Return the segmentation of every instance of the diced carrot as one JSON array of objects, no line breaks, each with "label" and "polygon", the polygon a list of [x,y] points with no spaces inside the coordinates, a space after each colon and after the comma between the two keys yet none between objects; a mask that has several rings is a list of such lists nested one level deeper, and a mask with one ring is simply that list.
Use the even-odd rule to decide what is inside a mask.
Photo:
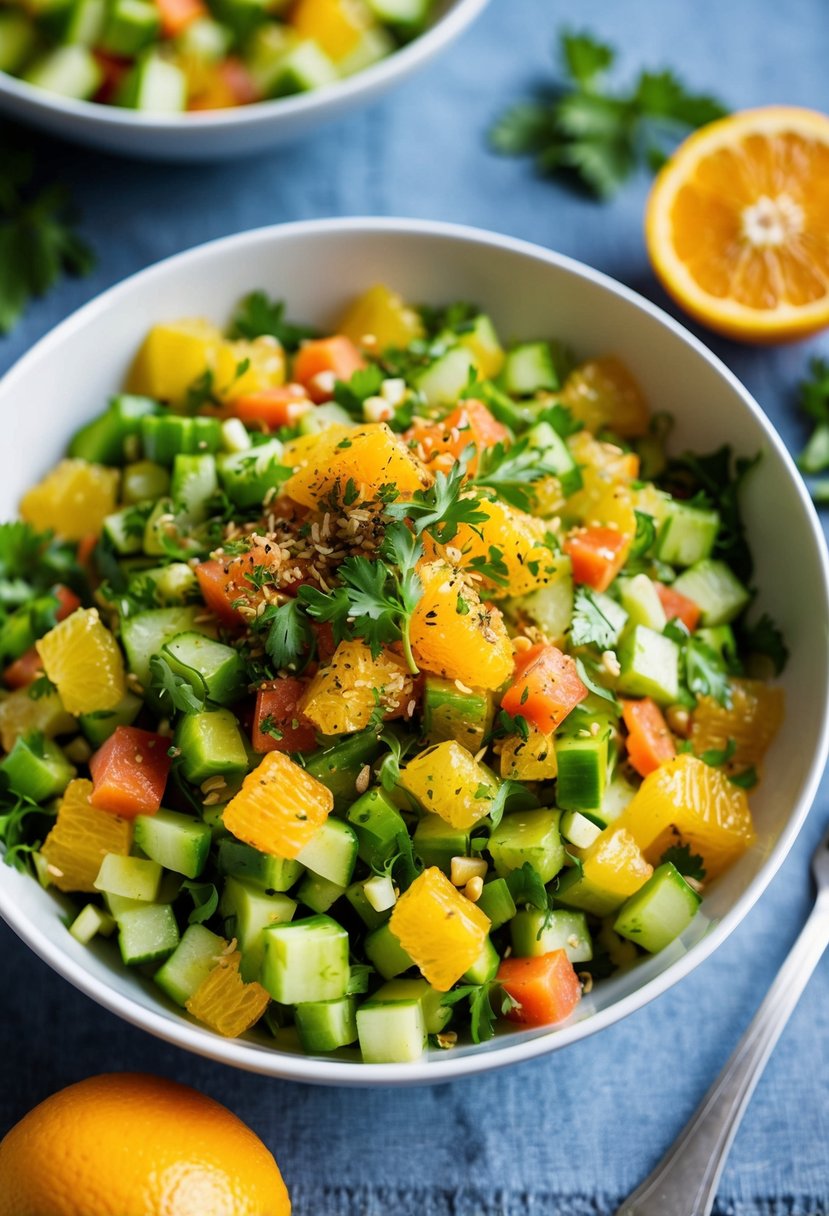
[{"label": "diced carrot", "polygon": [[[403,436],[409,445],[416,445],[415,450],[430,467],[447,471],[470,445],[478,452],[509,439],[509,431],[492,414],[483,402],[473,399],[468,399],[440,421],[415,423]],[[469,471],[474,471],[478,459],[474,454],[469,461]]]},{"label": "diced carrot", "polygon": [[196,565],[195,571],[201,593],[209,610],[223,623],[230,626],[239,626],[242,622],[242,618],[232,607],[233,597],[228,588],[229,579],[224,563],[214,558]]},{"label": "diced carrot", "polygon": [[616,529],[598,526],[591,526],[577,529],[568,536],[563,545],[563,550],[571,557],[573,581],[578,584],[585,584],[600,592],[605,591],[624,565],[629,545],[628,537]]},{"label": "diced carrot", "polygon": [[701,609],[692,599],[677,591],[671,586],[656,582],[656,590],[668,620],[678,618],[691,633],[697,628],[701,615]]},{"label": "diced carrot", "polygon": [[230,55],[218,65],[218,71],[236,105],[244,105],[252,103],[261,98],[261,93],[254,80],[243,61],[236,56]]},{"label": "diced carrot", "polygon": [[262,423],[272,430],[285,426],[293,426],[302,414],[312,408],[305,389],[299,384],[287,384],[232,398],[228,403],[228,412],[247,423],[254,422]]},{"label": "diced carrot", "polygon": [[325,379],[317,380],[323,373],[330,373],[337,380],[348,381],[355,372],[366,365],[358,348],[347,338],[339,334],[331,337],[307,341],[299,350],[293,363],[293,379],[305,388],[312,400],[319,402],[331,399],[333,386],[327,387]]},{"label": "diced carrot", "polygon": [[514,679],[501,700],[502,708],[514,716],[520,715],[545,734],[551,734],[575,707],[588,695],[588,689],[579,677],[574,659],[552,645],[539,643],[517,657]]},{"label": "diced carrot", "polygon": [[528,1026],[542,1026],[559,1022],[571,1015],[581,997],[581,985],[575,970],[564,949],[559,949],[537,957],[523,958],[511,957],[502,961],[496,977],[498,983],[517,1004],[507,1015],[510,1020]]},{"label": "diced carrot", "polygon": [[56,617],[58,622],[63,620],[77,610],[81,605],[81,599],[68,587],[62,584],[57,584],[52,590],[58,601],[58,606]]},{"label": "diced carrot", "polygon": [[91,566],[94,552],[98,542],[98,536],[94,533],[88,533],[78,542],[77,549],[77,560],[80,565],[87,569]]},{"label": "diced carrot", "polygon": [[95,786],[89,800],[92,806],[124,818],[133,818],[140,814],[154,815],[160,807],[172,761],[168,754],[169,740],[164,736],[133,727],[119,726],[110,737],[89,759],[89,769]]},{"label": "diced carrot", "polygon": [[284,677],[263,684],[258,691],[251,735],[253,750],[261,754],[271,751],[292,752],[307,752],[313,749],[316,743],[316,733],[312,724],[302,717],[298,709],[298,703],[305,689],[305,682],[293,677]]},{"label": "diced carrot", "polygon": [[43,664],[36,647],[33,646],[12,663],[5,668],[3,678],[7,687],[14,689],[25,688],[43,673]]},{"label": "diced carrot", "polygon": [[202,0],[155,0],[160,16],[162,31],[165,37],[172,38],[182,33],[193,21],[209,14]]},{"label": "diced carrot", "polygon": [[[273,576],[267,581],[274,588],[278,583],[281,590],[288,590],[279,577],[279,567],[283,560],[282,550],[262,540],[253,544],[243,553],[224,561],[213,559],[200,563],[195,570],[202,595],[209,609],[225,624],[238,626],[244,622],[247,611],[256,609],[263,598],[262,584],[258,572],[262,567],[270,568]],[[291,559],[291,572],[296,568],[303,569],[302,562]]]},{"label": "diced carrot", "polygon": [[662,763],[675,757],[676,751],[673,738],[660,708],[651,698],[623,701],[623,719],[628,731],[627,742],[628,757],[632,765],[643,778],[658,768]]}]

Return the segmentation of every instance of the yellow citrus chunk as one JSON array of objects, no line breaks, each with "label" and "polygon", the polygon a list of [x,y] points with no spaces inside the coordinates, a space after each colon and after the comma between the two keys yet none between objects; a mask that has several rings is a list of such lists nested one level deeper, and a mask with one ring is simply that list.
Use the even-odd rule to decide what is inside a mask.
[{"label": "yellow citrus chunk", "polygon": [[384,422],[346,429],[344,435],[327,429],[305,455],[307,460],[284,484],[283,493],[300,504],[313,507],[323,499],[332,496],[341,499],[348,494],[352,502],[374,502],[383,487],[393,487],[404,498],[427,486],[432,478]]},{"label": "yellow citrus chunk", "polygon": [[730,773],[737,773],[752,766],[759,767],[783,720],[785,696],[783,690],[755,680],[733,679],[730,683],[732,705],[726,708],[710,697],[701,697],[693,714],[691,740],[695,753],[699,755],[708,750],[725,750],[733,739],[735,749],[724,769]]},{"label": "yellow citrus chunk", "polygon": [[389,347],[406,347],[412,341],[423,336],[424,330],[419,314],[413,309],[407,306],[401,297],[384,285],[376,284],[368,289],[350,305],[337,327],[337,331],[348,338],[359,347],[364,345],[367,338],[373,339],[370,344],[373,349],[383,350]]},{"label": "yellow citrus chunk", "polygon": [[223,341],[216,351],[213,375],[215,393],[220,400],[227,400],[281,386],[285,383],[286,364],[284,350],[276,338],[269,335],[264,335],[252,340]]},{"label": "yellow citrus chunk", "polygon": [[463,572],[439,561],[423,563],[419,570],[423,594],[410,619],[410,642],[418,665],[429,672],[485,690],[498,689],[513,673],[512,645],[500,610],[493,606],[483,604],[474,585]]},{"label": "yellow citrus chunk", "polygon": [[498,782],[487,768],[477,761],[467,749],[455,741],[442,742],[426,750],[407,763],[401,771],[400,780],[403,787],[419,801],[424,810],[437,814],[452,826],[464,829],[469,828],[489,814],[498,791]]},{"label": "yellow citrus chunk", "polygon": [[5,751],[10,751],[19,737],[31,731],[39,731],[49,738],[74,731],[78,727],[75,718],[66,711],[57,693],[50,693],[40,698],[32,698],[27,687],[12,692],[0,701],[0,742]]},{"label": "yellow citrus chunk", "polygon": [[333,795],[323,784],[281,752],[273,751],[266,754],[256,768],[245,777],[241,789],[228,803],[223,813],[223,825],[234,836],[264,853],[290,859],[296,858],[327,818],[333,807]]},{"label": "yellow citrus chunk", "polygon": [[186,1003],[187,1010],[196,1018],[220,1034],[227,1037],[238,1037],[252,1027],[262,1016],[270,1001],[270,995],[258,982],[244,983],[239,972],[241,952],[235,951],[222,957],[216,967],[209,973]]},{"label": "yellow citrus chunk", "polygon": [[682,143],[655,180],[646,214],[646,245],[655,270],[669,294],[689,313],[708,327],[733,338],[760,343],[802,338],[829,325],[829,115],[792,107],[773,106],[738,113],[704,127]]},{"label": "yellow citrus chunk", "polygon": [[378,706],[386,713],[392,713],[409,704],[413,694],[413,679],[401,658],[385,647],[376,658],[372,656],[370,646],[359,640],[341,642],[327,665],[321,667],[310,682],[299,704],[299,709],[323,734],[330,735],[349,733],[366,728]]},{"label": "yellow citrus chunk", "polygon": [[616,820],[587,849],[574,849],[582,864],[581,874],[567,875],[560,883],[557,898],[563,903],[584,909],[598,916],[604,916],[616,909],[642,886],[654,871],[630,831],[619,826],[620,820]]},{"label": "yellow citrus chunk", "polygon": [[662,765],[647,777],[621,816],[613,822],[615,827],[628,829],[650,862],[658,863],[665,850],[673,844],[688,844],[693,852],[702,855],[708,879],[713,878],[736,860],[756,839],[745,791],[730,782],[722,772],[690,754],[682,754]]},{"label": "yellow citrus chunk", "polygon": [[640,437],[647,433],[649,422],[649,410],[641,388],[626,365],[613,355],[587,362],[574,370],[566,380],[560,399],[571,411],[575,419],[583,424],[587,430],[594,434],[607,428],[623,438]]},{"label": "yellow citrus chunk", "polygon": [[177,322],[156,325],[149,332],[138,352],[126,382],[127,391],[175,403],[184,401],[191,386],[207,371],[214,372],[217,352],[224,342],[223,334],[214,324],[202,319],[185,319]]},{"label": "yellow citrus chunk", "polygon": [[60,462],[43,480],[26,492],[20,504],[20,515],[38,531],[50,530],[66,540],[79,540],[87,535],[100,533],[104,518],[115,510],[119,479],[119,471],[78,459],[67,459]]},{"label": "yellow citrus chunk", "polygon": [[356,49],[364,31],[370,23],[362,6],[352,0],[300,0],[293,9],[290,20],[300,37],[313,39],[335,63],[345,58]]},{"label": "yellow citrus chunk", "polygon": [[448,991],[472,965],[480,955],[490,928],[490,920],[478,907],[458,891],[440,869],[431,866],[423,872],[400,897],[396,904],[388,926],[429,983],[439,991]]},{"label": "yellow citrus chunk", "polygon": [[522,781],[551,780],[557,776],[557,761],[553,735],[544,733],[533,726],[528,726],[528,734],[526,740],[519,734],[510,735],[504,741],[500,750],[500,773],[502,778]]},{"label": "yellow citrus chunk", "polygon": [[91,806],[89,799],[93,789],[92,781],[76,778],[69,783],[59,803],[57,818],[41,848],[51,883],[63,892],[92,892],[104,856],[108,854],[128,855],[132,844],[132,826],[131,822]]},{"label": "yellow citrus chunk", "polygon": [[116,639],[101,621],[97,609],[80,608],[59,623],[35,644],[47,676],[56,687],[65,709],[73,715],[114,708],[126,696],[126,688],[123,658]]},{"label": "yellow citrus chunk", "polygon": [[481,584],[491,596],[520,596],[546,585],[556,577],[556,557],[544,542],[546,527],[544,522],[502,502],[482,500],[479,509],[488,518],[474,526],[461,524],[449,547],[444,547],[444,552],[450,559],[453,553],[460,555],[459,565],[474,570],[475,561],[492,562],[492,549],[497,549],[500,555],[497,560],[500,564],[497,570],[501,583],[484,576]]}]

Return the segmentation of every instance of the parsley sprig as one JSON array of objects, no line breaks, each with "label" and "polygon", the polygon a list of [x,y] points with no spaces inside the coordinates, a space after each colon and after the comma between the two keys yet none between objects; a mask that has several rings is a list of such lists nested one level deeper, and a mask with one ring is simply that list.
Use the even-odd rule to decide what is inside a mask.
[{"label": "parsley sprig", "polygon": [[[815,356],[809,361],[808,374],[801,382],[798,388],[799,405],[801,410],[811,422],[813,428],[812,433],[798,460],[800,470],[809,475],[817,475],[829,471],[829,359]],[[812,495],[816,502],[822,505],[829,503],[829,479],[824,478],[814,483],[811,488]]]},{"label": "parsley sprig", "polygon": [[571,626],[570,641],[573,646],[593,645],[603,652],[612,647],[616,640],[616,629],[604,614],[593,593],[589,588],[579,587],[576,592]]},{"label": "parsley sprig", "polygon": [[464,494],[466,474],[466,459],[462,457],[454,463],[449,474],[437,470],[433,485],[427,489],[414,491],[412,498],[408,500],[399,499],[385,504],[385,515],[396,521],[410,520],[416,536],[420,537],[425,532],[429,532],[439,543],[446,544],[453,540],[461,524],[474,528],[486,522],[488,516],[480,507],[480,500],[477,496]]},{"label": "parsley sprig", "polygon": [[491,129],[491,145],[502,154],[534,156],[540,173],[570,179],[600,199],[609,199],[644,160],[657,168],[664,160],[667,151],[691,130],[723,116],[727,111],[714,97],[690,92],[672,71],[642,72],[628,91],[610,91],[604,80],[616,60],[615,50],[589,34],[562,31],[559,41],[563,80],[533,99],[510,108]]},{"label": "parsley sprig", "polygon": [[231,322],[230,336],[234,338],[254,339],[258,337],[267,335],[275,337],[287,351],[295,351],[304,339],[316,337],[317,331],[311,327],[295,324],[285,320],[285,302],[270,299],[264,291],[256,291],[243,298]]},{"label": "parsley sprig", "polygon": [[533,486],[545,478],[557,476],[557,470],[545,460],[544,453],[530,447],[529,439],[525,438],[509,445],[500,442],[478,453],[478,467],[469,479],[470,485],[491,490],[511,505],[523,511],[531,511],[533,499]]}]

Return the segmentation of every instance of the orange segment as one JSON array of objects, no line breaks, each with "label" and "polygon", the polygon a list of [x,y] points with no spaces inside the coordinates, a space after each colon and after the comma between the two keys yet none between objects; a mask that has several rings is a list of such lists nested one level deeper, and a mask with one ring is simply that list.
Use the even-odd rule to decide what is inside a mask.
[{"label": "orange segment", "polygon": [[64,708],[71,714],[89,713],[114,708],[124,697],[127,692],[123,659],[118,643],[100,619],[97,609],[78,609],[35,643],[47,676],[56,687]]},{"label": "orange segment", "polygon": [[653,266],[666,289],[689,314],[716,331],[744,341],[765,342],[802,338],[829,325],[829,117],[811,110],[776,106],[739,113],[708,125],[685,141],[658,176],[650,197],[646,219],[646,239]]},{"label": "orange segment", "polygon": [[360,730],[368,726],[377,705],[388,715],[408,706],[413,694],[413,680],[402,659],[384,647],[375,659],[368,645],[360,640],[341,641],[328,664],[321,667],[312,679],[299,703],[300,713],[326,735],[337,735]]},{"label": "orange segment", "polygon": [[225,1037],[238,1037],[253,1026],[262,1016],[271,1000],[269,994],[258,982],[244,983],[239,973],[241,954],[237,950],[221,959],[216,967],[209,973],[186,1003],[186,1008],[190,1014]]},{"label": "orange segment", "polygon": [[119,471],[76,459],[68,459],[61,462],[39,483],[28,490],[21,501],[20,508],[21,517],[40,531],[51,530],[64,539],[79,540],[88,534],[99,534],[106,516],[115,510],[119,478]]},{"label": "orange segment", "polygon": [[561,400],[571,411],[575,419],[581,422],[593,434],[608,428],[621,437],[638,437],[647,433],[649,422],[649,410],[641,388],[626,365],[613,355],[586,362],[575,369],[568,378],[561,393]]},{"label": "orange segment", "polygon": [[297,856],[327,818],[333,806],[333,795],[323,784],[281,752],[273,751],[266,754],[260,763],[245,779],[241,789],[228,803],[223,814],[224,827],[239,839],[262,852],[289,859]]},{"label": "orange segment", "polygon": [[695,751],[698,755],[710,749],[721,750],[726,748],[730,739],[736,744],[736,749],[727,766],[728,771],[737,772],[749,767],[760,765],[781,724],[784,710],[784,691],[755,680],[734,679],[731,683],[732,703],[730,707],[724,707],[710,697],[701,697],[693,715],[691,739]]},{"label": "orange segment", "polygon": [[396,903],[389,925],[392,932],[419,968],[425,979],[438,991],[448,991],[472,965],[480,955],[490,928],[490,920],[477,906],[459,892],[438,867],[429,867],[418,877]]},{"label": "orange segment", "polygon": [[132,841],[132,827],[130,823],[107,812],[93,808],[89,801],[93,788],[92,781],[77,779],[69,783],[59,805],[57,818],[42,847],[42,853],[46,860],[50,880],[59,890],[67,892],[94,892],[94,884],[103,858],[105,854],[129,855]]}]

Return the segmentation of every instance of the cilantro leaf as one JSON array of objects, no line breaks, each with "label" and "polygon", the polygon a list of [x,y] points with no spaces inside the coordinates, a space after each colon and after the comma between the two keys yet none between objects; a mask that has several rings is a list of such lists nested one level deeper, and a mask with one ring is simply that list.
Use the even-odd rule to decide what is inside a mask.
[{"label": "cilantro leaf", "polygon": [[3,846],[5,863],[23,872],[31,870],[31,854],[37,850],[54,815],[31,802],[28,798],[15,796],[7,792],[0,795],[0,800],[8,799],[4,804],[0,801],[0,842]]},{"label": "cilantro leaf", "polygon": [[538,799],[522,783],[507,778],[500,784],[488,814],[493,830],[499,825],[505,811],[510,810],[532,809],[538,806]]},{"label": "cilantro leaf", "polygon": [[732,738],[728,738],[725,748],[712,748],[699,753],[699,758],[706,764],[711,767],[719,767],[724,765],[730,761],[737,749],[736,741]]},{"label": "cilantro leaf", "polygon": [[448,474],[438,470],[433,485],[426,490],[416,490],[410,500],[396,500],[385,504],[385,514],[392,519],[399,521],[410,519],[417,537],[428,531],[439,543],[446,544],[453,540],[461,523],[474,528],[486,522],[488,515],[480,509],[480,499],[473,495],[463,496],[466,468],[466,461],[462,459],[454,464]]},{"label": "cilantro leaf", "polygon": [[740,631],[741,643],[746,653],[766,656],[772,663],[775,675],[780,675],[788,662],[789,652],[780,629],[768,614],[764,613],[754,625],[744,625]]},{"label": "cilantro leaf", "polygon": [[270,299],[262,290],[248,294],[240,303],[231,323],[230,337],[252,339],[267,335],[275,337],[288,352],[296,351],[303,340],[317,336],[317,331],[311,327],[289,323],[284,318],[286,306],[284,302]]},{"label": "cilantro leaf", "polygon": [[543,479],[557,476],[557,470],[545,460],[544,453],[531,447],[528,439],[524,438],[510,445],[500,442],[478,453],[478,463],[476,471],[469,479],[469,485],[488,487],[511,505],[525,511],[531,510],[533,497],[532,488],[534,484]]},{"label": "cilantro leaf", "polygon": [[520,869],[513,870],[507,876],[506,881],[515,904],[529,904],[537,909],[546,913],[550,906],[550,900],[541,876],[530,862],[525,862]]},{"label": "cilantro leaf", "polygon": [[561,53],[568,74],[572,80],[585,87],[589,87],[596,83],[597,79],[613,65],[615,58],[615,52],[611,46],[600,42],[591,36],[564,30],[561,35],[560,44]]},{"label": "cilantro leaf", "polygon": [[696,637],[690,636],[685,641],[681,656],[686,686],[695,699],[702,696],[709,696],[725,707],[731,706],[731,690],[727,668],[724,660],[719,653]]},{"label": "cilantro leaf", "polygon": [[[799,405],[801,410],[813,424],[813,431],[798,460],[799,467],[806,474],[818,474],[829,468],[829,360],[814,356],[809,363],[807,376],[801,381],[798,389]],[[818,495],[815,501],[821,501]]]},{"label": "cilantro leaf", "polygon": [[596,602],[593,592],[583,586],[576,590],[570,636],[570,641],[573,646],[593,645],[603,652],[612,647],[616,639],[616,630]]},{"label": "cilantro leaf", "polygon": [[[464,985],[447,992],[442,999],[444,1005],[453,1006],[463,999],[468,1000],[471,1038],[475,1044],[487,1041],[493,1037],[495,1032],[495,1022],[518,1004],[501,987],[495,979],[480,985]],[[493,1001],[497,1001],[497,1010],[493,1005]]]},{"label": "cilantro leaf", "polygon": [[174,672],[166,658],[160,655],[153,655],[150,659],[150,688],[155,691],[166,712],[178,711],[183,713],[204,711],[205,699],[197,695],[192,686],[185,678]]},{"label": "cilantro leaf", "polygon": [[598,664],[584,657],[576,657],[575,662],[578,675],[589,691],[607,701],[619,712],[619,704],[615,696],[610,690],[599,683],[600,669]]},{"label": "cilantro leaf", "polygon": [[670,846],[661,856],[660,863],[671,863],[683,877],[689,877],[702,882],[707,875],[702,856],[692,853],[688,844]]},{"label": "cilantro leaf", "polygon": [[455,301],[447,306],[435,307],[428,305],[420,305],[417,310],[423,322],[428,337],[433,339],[449,331],[458,335],[470,331],[480,312],[478,305],[465,301]]},{"label": "cilantro leaf", "polygon": [[335,402],[357,421],[364,421],[363,406],[365,400],[378,394],[384,378],[383,370],[375,364],[371,364],[354,372],[348,381],[336,381],[332,395]]},{"label": "cilantro leaf", "polygon": [[499,586],[506,587],[510,582],[509,568],[504,560],[502,551],[496,546],[490,545],[488,549],[488,556],[479,555],[469,560],[467,564],[469,570],[479,574]]},{"label": "cilantro leaf", "polygon": [[212,883],[186,880],[181,883],[181,890],[189,892],[194,905],[188,916],[188,924],[202,924],[211,919],[218,909],[219,897],[217,887]]},{"label": "cilantro leaf", "polygon": [[313,634],[308,617],[301,604],[296,600],[289,600],[276,608],[268,607],[260,619],[270,626],[265,642],[266,653],[277,669],[296,670],[300,664],[301,657],[309,651],[313,644]]},{"label": "cilantro leaf", "polygon": [[760,461],[760,452],[752,458],[738,458],[732,461],[732,450],[727,444],[706,456],[687,453],[670,461],[659,483],[676,497],[694,500],[694,505],[716,508],[720,517],[720,527],[713,549],[712,555],[728,563],[741,581],[748,582],[754,568],[740,509],[739,498],[745,479]]}]

